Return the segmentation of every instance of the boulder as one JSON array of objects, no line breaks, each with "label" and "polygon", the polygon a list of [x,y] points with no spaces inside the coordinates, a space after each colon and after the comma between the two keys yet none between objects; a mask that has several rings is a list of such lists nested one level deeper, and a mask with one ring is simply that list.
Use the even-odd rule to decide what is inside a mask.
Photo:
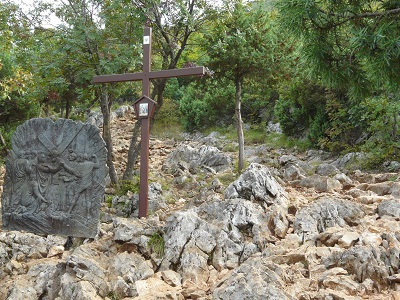
[{"label": "boulder", "polygon": [[275,240],[274,235],[285,235],[288,227],[288,222],[278,210],[270,209],[266,211],[260,204],[241,199],[228,199],[224,201],[217,200],[206,202],[199,206],[188,211],[174,213],[167,221],[164,237],[165,243],[165,254],[162,269],[166,269],[175,266],[181,275],[183,282],[191,281],[199,283],[210,276],[209,264],[219,271],[227,268],[231,269],[235,268],[254,254],[261,251],[269,241]]},{"label": "boulder", "polygon": [[[67,258],[66,264],[68,268],[68,276],[67,281],[71,280],[76,283],[76,289],[88,290],[90,294],[99,295],[103,297],[107,296],[110,291],[108,284],[108,271],[105,266],[101,264],[99,254],[87,245],[82,245],[76,249],[72,255]],[[64,281],[62,284],[63,290],[66,290]],[[74,297],[70,298],[74,300]]]},{"label": "boulder", "polygon": [[360,183],[365,183],[372,184],[376,182],[376,174],[366,173],[362,172],[359,170],[355,170],[353,173],[353,178],[359,182]]},{"label": "boulder", "polygon": [[400,169],[400,162],[396,161],[389,161],[391,162],[386,162],[384,165],[385,168],[390,172],[398,172]]},{"label": "boulder", "polygon": [[47,295],[51,299],[55,299],[59,292],[61,287],[61,283],[60,279],[65,272],[65,263],[47,259],[48,260],[40,260],[40,262],[31,266],[27,274],[28,278],[35,278],[34,282],[36,282],[34,286],[38,296]]},{"label": "boulder", "polygon": [[[99,111],[90,111],[87,116],[87,123],[99,127],[99,128],[103,126],[103,116],[101,112]],[[111,120],[124,117],[127,113],[133,111],[133,110],[132,106],[124,105],[122,105],[115,110],[111,112],[110,117]]]},{"label": "boulder", "polygon": [[360,239],[363,245],[368,246],[377,247],[382,245],[383,241],[382,236],[381,238],[380,234],[369,232],[363,232]]},{"label": "boulder", "polygon": [[156,215],[152,216],[154,217],[149,217],[146,222],[142,222],[138,219],[128,219],[115,217],[113,220],[113,238],[115,242],[122,243],[127,243],[131,245],[135,245],[138,249],[144,253],[148,253],[149,249],[147,244],[151,236],[163,231],[163,225],[158,219]]},{"label": "boulder", "polygon": [[284,272],[279,266],[268,260],[260,257],[252,257],[242,264],[224,280],[218,284],[218,286],[213,293],[213,299],[224,300],[261,300],[278,299],[282,300],[289,299],[295,299],[284,292],[285,283],[280,276]]},{"label": "boulder", "polygon": [[12,287],[10,289],[8,294],[5,299],[13,299],[17,300],[30,299],[39,299],[37,295],[37,291],[33,287],[26,284],[24,285],[19,285],[19,283],[14,283]]},{"label": "boulder", "polygon": [[266,132],[269,133],[274,133],[281,134],[283,133],[281,127],[280,128],[280,123],[273,123],[272,121],[268,121],[267,125],[266,126]]},{"label": "boulder", "polygon": [[229,199],[240,198],[264,203],[268,206],[275,204],[282,207],[288,206],[287,195],[285,191],[271,174],[268,168],[260,164],[252,163],[243,173],[239,178],[228,186],[224,193],[225,199]]},{"label": "boulder", "polygon": [[[112,201],[112,206],[115,210],[116,215],[120,217],[137,217],[139,213],[139,193],[132,194],[129,191],[127,195],[117,196],[113,196]],[[149,184],[148,191],[148,209],[149,213],[153,213],[161,209],[167,209],[167,205],[164,197],[162,188],[161,184],[153,182]]]},{"label": "boulder", "polygon": [[359,152],[354,152],[352,153],[348,153],[342,157],[339,158],[332,163],[334,166],[341,170],[352,170],[359,169],[359,167],[360,163],[366,159],[366,157],[365,153]]},{"label": "boulder", "polygon": [[365,186],[365,190],[367,191],[371,191],[378,195],[379,196],[389,195],[390,194],[394,184],[393,182],[380,182],[382,183],[369,184]]},{"label": "boulder", "polygon": [[114,256],[110,258],[110,262],[109,271],[112,276],[109,276],[115,280],[119,278],[123,278],[126,283],[133,283],[139,280],[143,280],[151,277],[154,273],[151,262],[145,259],[140,255],[136,253],[121,252],[123,253],[118,253]]},{"label": "boulder", "polygon": [[291,182],[292,181],[300,180],[304,179],[306,174],[304,170],[296,164],[292,163],[285,165],[285,167],[283,171],[283,178],[287,181]]},{"label": "boulder", "polygon": [[316,150],[310,149],[312,150],[307,150],[305,158],[308,162],[313,163],[321,163],[330,159],[332,155],[331,153],[323,151],[324,150]]},{"label": "boulder", "polygon": [[341,172],[332,164],[324,163],[323,163],[319,165],[318,165],[315,170],[315,173],[319,175],[324,176],[332,177]]},{"label": "boulder", "polygon": [[[355,279],[360,283],[369,278],[370,279],[380,286],[387,287],[388,285],[389,270],[394,267],[396,271],[398,267],[397,265],[392,265],[390,261],[390,255],[383,249],[366,246],[355,246],[349,249],[333,253],[328,257],[322,258],[322,262],[328,269],[338,267],[345,269],[350,274],[354,275]],[[398,263],[397,259],[394,263]]]},{"label": "boulder", "polygon": [[282,166],[283,166],[289,163],[296,163],[300,160],[298,158],[293,155],[282,155],[278,160],[279,164]]},{"label": "boulder", "polygon": [[136,300],[185,300],[181,293],[181,287],[173,287],[164,282],[163,280],[157,277],[152,277],[145,280],[140,280],[135,283],[138,294],[138,297],[135,297]]},{"label": "boulder", "polygon": [[212,146],[203,145],[199,148],[195,148],[184,144],[177,147],[168,157],[166,161],[166,168],[179,168],[183,161],[187,166],[183,168],[188,168],[191,170],[198,168],[204,168],[202,169],[218,172],[226,171],[231,169],[231,164],[232,162],[230,157],[226,155],[217,148]]},{"label": "boulder", "polygon": [[338,239],[338,245],[343,248],[349,248],[354,246],[356,242],[360,239],[360,235],[356,232],[345,232],[342,237]]},{"label": "boulder", "polygon": [[100,297],[97,293],[96,288],[92,284],[92,283],[87,281],[83,279],[78,281],[73,275],[69,273],[65,273],[61,278],[61,288],[59,296],[56,300],[68,299],[85,300],[100,300],[106,296]]},{"label": "boulder", "polygon": [[354,226],[358,224],[358,223],[365,214],[360,205],[353,202],[335,197],[324,196],[298,211],[295,218],[294,225],[294,232],[303,237],[303,241],[309,241],[314,242],[318,234],[323,232],[330,227],[337,227]]},{"label": "boulder", "polygon": [[387,216],[398,218],[400,218],[400,204],[399,200],[384,200],[386,201],[382,201],[378,206],[377,210],[378,214],[380,217]]},{"label": "boulder", "polygon": [[[32,259],[40,259],[45,258],[49,255],[49,251],[55,247],[63,248],[63,247],[66,242],[67,238],[53,235],[49,235],[46,237],[42,237],[31,233],[27,233],[12,231],[8,232],[0,232],[0,265],[4,265],[12,259],[19,261],[26,261]],[[0,276],[2,271],[0,268]]]},{"label": "boulder", "polygon": [[[318,285],[320,288],[329,289],[342,292],[348,295],[355,295],[362,289],[361,284],[355,281],[348,276],[347,271],[341,268],[333,268],[325,272],[318,280]],[[336,269],[342,270],[345,272],[338,271],[340,272],[330,272]],[[344,273],[346,274],[340,274]]]},{"label": "boulder", "polygon": [[215,132],[212,132],[207,136],[200,139],[200,142],[208,146],[212,146],[217,148],[220,149],[222,148],[224,137],[219,134],[220,133],[213,131]]},{"label": "boulder", "polygon": [[355,186],[355,185],[351,179],[346,175],[343,173],[338,173],[332,178],[336,180],[337,180],[342,184],[342,188],[345,190],[348,190]]},{"label": "boulder", "polygon": [[172,270],[164,270],[166,271],[162,271],[161,274],[163,281],[170,285],[170,286],[175,287],[177,286],[178,287],[182,285],[182,278],[180,274]]},{"label": "boulder", "polygon": [[299,186],[307,188],[314,188],[316,191],[321,192],[331,192],[338,191],[342,190],[343,186],[342,185],[338,180],[334,179],[325,176],[321,176],[316,174],[309,177],[307,177],[301,180],[298,184]]}]

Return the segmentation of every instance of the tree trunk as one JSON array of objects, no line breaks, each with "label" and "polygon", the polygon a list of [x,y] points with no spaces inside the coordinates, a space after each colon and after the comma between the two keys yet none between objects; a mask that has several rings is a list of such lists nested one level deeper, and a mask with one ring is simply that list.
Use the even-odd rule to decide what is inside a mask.
[{"label": "tree trunk", "polygon": [[6,148],[6,144],[5,140],[2,135],[1,130],[0,131],[0,146],[4,147],[5,148]]},{"label": "tree trunk", "polygon": [[156,82],[154,89],[154,93],[153,93],[157,98],[157,104],[155,110],[154,116],[156,116],[163,104],[163,95],[166,87],[167,81],[167,79],[161,79]]},{"label": "tree trunk", "polygon": [[113,161],[113,151],[111,131],[110,122],[110,108],[112,103],[109,100],[109,96],[105,88],[103,86],[101,89],[101,104],[100,104],[103,117],[103,138],[106,144],[107,152],[107,164],[109,168],[109,174],[112,185],[118,186],[118,178]]},{"label": "tree trunk", "polygon": [[47,98],[46,97],[43,101],[44,113],[46,118],[50,117],[49,116],[49,99]]},{"label": "tree trunk", "polygon": [[394,124],[393,122],[392,138],[394,142],[395,140],[395,143],[398,139],[398,133],[397,135],[398,129],[398,123],[397,121],[398,117],[398,113],[399,112],[395,111],[393,113]]},{"label": "tree trunk", "polygon": [[235,79],[235,84],[236,88],[235,99],[236,101],[235,106],[236,122],[239,148],[238,167],[238,171],[240,174],[244,167],[244,143],[243,124],[241,116],[241,106],[242,84],[242,77],[239,77]]},{"label": "tree trunk", "polygon": [[134,171],[134,166],[140,151],[141,145],[139,141],[139,137],[141,125],[139,121],[137,121],[134,127],[130,145],[128,152],[128,156],[126,168],[123,175],[123,180],[131,180],[133,179]]},{"label": "tree trunk", "polygon": [[[141,124],[140,126],[140,122],[136,122],[134,128],[130,145],[128,152],[128,158],[126,168],[123,175],[123,180],[133,180],[135,163],[137,159],[140,152],[141,146],[139,139]],[[167,79],[165,79],[158,81],[151,94],[151,98],[157,97],[157,103],[154,115],[155,117],[162,106],[163,102],[163,94],[167,83]],[[152,121],[151,125],[154,123]]]},{"label": "tree trunk", "polygon": [[65,118],[68,119],[70,118],[71,106],[71,101],[69,97],[66,98],[65,113]]}]

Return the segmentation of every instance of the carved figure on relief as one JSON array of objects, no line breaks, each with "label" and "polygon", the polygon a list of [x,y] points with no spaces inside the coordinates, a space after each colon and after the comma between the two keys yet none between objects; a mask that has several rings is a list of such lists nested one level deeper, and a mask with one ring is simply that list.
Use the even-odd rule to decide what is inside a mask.
[{"label": "carved figure on relief", "polygon": [[104,141],[100,137],[98,129],[92,125],[79,123],[61,119],[54,122],[49,119],[32,119],[19,127],[13,137],[13,148],[6,162],[6,175],[2,200],[3,228],[13,230],[24,230],[37,233],[54,234],[88,237],[92,237],[97,233],[100,203],[104,196],[105,178],[108,172],[106,164],[106,150]]}]

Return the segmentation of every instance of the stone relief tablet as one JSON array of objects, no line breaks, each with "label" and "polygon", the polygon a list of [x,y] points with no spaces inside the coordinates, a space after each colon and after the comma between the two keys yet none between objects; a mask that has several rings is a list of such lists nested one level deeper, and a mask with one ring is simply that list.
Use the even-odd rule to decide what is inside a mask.
[{"label": "stone relief tablet", "polygon": [[98,128],[92,125],[65,119],[52,120],[37,118],[28,121],[18,127],[12,138],[12,148],[6,160],[6,173],[2,198],[2,212],[3,230],[19,230],[42,234],[54,234],[81,237],[94,237],[98,232],[100,204],[104,196],[105,181],[108,171],[106,164],[107,150]]}]

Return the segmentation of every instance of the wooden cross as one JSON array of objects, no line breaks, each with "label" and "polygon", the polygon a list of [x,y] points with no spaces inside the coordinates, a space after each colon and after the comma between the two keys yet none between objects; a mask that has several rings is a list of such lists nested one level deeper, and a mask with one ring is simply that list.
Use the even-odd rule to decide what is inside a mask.
[{"label": "wooden cross", "polygon": [[[150,80],[175,77],[180,77],[196,75],[205,75],[205,67],[196,67],[179,69],[175,69],[156,71],[151,71],[151,57],[152,29],[148,27],[144,27],[143,50],[143,72],[139,73],[114,74],[112,75],[102,75],[93,77],[92,83],[95,84],[134,81],[142,81],[142,97],[149,97],[150,93]],[[141,118],[141,140],[140,175],[139,211],[139,218],[147,217],[148,213],[148,167],[149,153],[150,119],[153,116],[149,114],[148,117]]]}]

